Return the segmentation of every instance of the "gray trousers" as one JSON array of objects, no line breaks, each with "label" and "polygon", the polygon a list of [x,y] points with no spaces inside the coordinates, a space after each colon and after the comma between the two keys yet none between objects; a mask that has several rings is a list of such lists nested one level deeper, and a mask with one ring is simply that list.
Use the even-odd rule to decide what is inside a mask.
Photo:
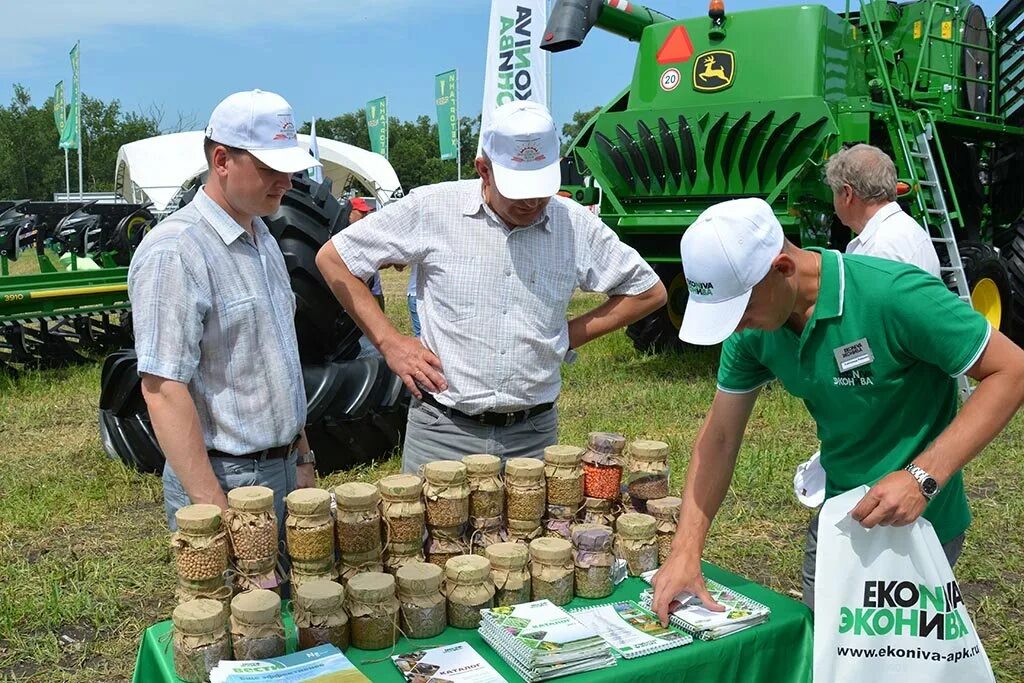
[{"label": "gray trousers", "polygon": [[408,473],[418,473],[421,467],[429,462],[440,460],[460,460],[469,454],[492,454],[504,459],[516,457],[542,457],[544,447],[557,443],[557,407],[510,427],[497,427],[484,425],[459,417],[450,418],[433,406],[413,399],[410,407],[402,458],[402,471]]},{"label": "gray trousers", "polygon": [[[816,557],[819,516],[816,512],[810,522],[806,538],[805,553],[802,569],[803,595],[803,602],[813,610],[814,606],[814,591],[816,567]],[[962,552],[965,538],[965,534],[961,534],[941,546],[952,568],[955,565]]]}]

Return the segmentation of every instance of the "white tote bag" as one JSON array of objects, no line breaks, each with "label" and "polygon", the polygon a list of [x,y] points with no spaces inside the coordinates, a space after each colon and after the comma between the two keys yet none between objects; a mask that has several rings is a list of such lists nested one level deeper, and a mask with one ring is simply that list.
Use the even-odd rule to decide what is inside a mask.
[{"label": "white tote bag", "polygon": [[963,683],[995,681],[991,666],[963,602],[959,588],[932,525],[924,518],[906,527],[885,526],[866,529],[849,514],[868,490],[866,485],[826,501],[820,513],[816,563],[814,645],[814,680],[818,683],[935,683],[942,680]]}]

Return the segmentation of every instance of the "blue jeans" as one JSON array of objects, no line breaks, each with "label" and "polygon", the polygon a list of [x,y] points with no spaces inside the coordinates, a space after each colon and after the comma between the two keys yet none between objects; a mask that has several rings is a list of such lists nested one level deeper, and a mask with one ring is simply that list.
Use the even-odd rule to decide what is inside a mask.
[{"label": "blue jeans", "polygon": [[421,337],[421,329],[417,309],[416,297],[407,295],[407,303],[411,321],[413,333],[414,337]]}]

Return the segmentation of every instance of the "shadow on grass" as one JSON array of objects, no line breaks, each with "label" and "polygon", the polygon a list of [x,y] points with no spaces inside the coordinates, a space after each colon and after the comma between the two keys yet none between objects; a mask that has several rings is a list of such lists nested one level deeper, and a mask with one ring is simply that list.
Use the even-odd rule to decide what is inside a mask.
[{"label": "shadow on grass", "polygon": [[630,371],[639,378],[648,378],[682,380],[715,380],[720,354],[720,346],[710,347],[687,346],[679,351],[645,354],[639,354],[636,361],[631,364]]}]

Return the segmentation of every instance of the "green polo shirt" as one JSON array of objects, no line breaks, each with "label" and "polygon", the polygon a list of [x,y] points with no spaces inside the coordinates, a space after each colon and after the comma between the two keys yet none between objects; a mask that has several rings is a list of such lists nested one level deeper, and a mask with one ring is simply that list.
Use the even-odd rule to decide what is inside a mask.
[{"label": "green polo shirt", "polygon": [[[976,364],[992,333],[987,321],[946,288],[940,280],[915,267],[883,259],[817,250],[822,254],[821,284],[816,307],[802,334],[798,335],[787,326],[772,332],[749,330],[733,334],[723,345],[718,381],[720,391],[745,394],[777,378],[789,393],[803,399],[816,424],[821,446],[821,462],[826,474],[827,498],[861,485],[869,485],[907,465],[930,445],[955,417],[958,403],[957,378]],[[932,523],[941,542],[946,543],[965,531],[971,519],[961,474],[957,473],[927,507],[924,516]]]}]

